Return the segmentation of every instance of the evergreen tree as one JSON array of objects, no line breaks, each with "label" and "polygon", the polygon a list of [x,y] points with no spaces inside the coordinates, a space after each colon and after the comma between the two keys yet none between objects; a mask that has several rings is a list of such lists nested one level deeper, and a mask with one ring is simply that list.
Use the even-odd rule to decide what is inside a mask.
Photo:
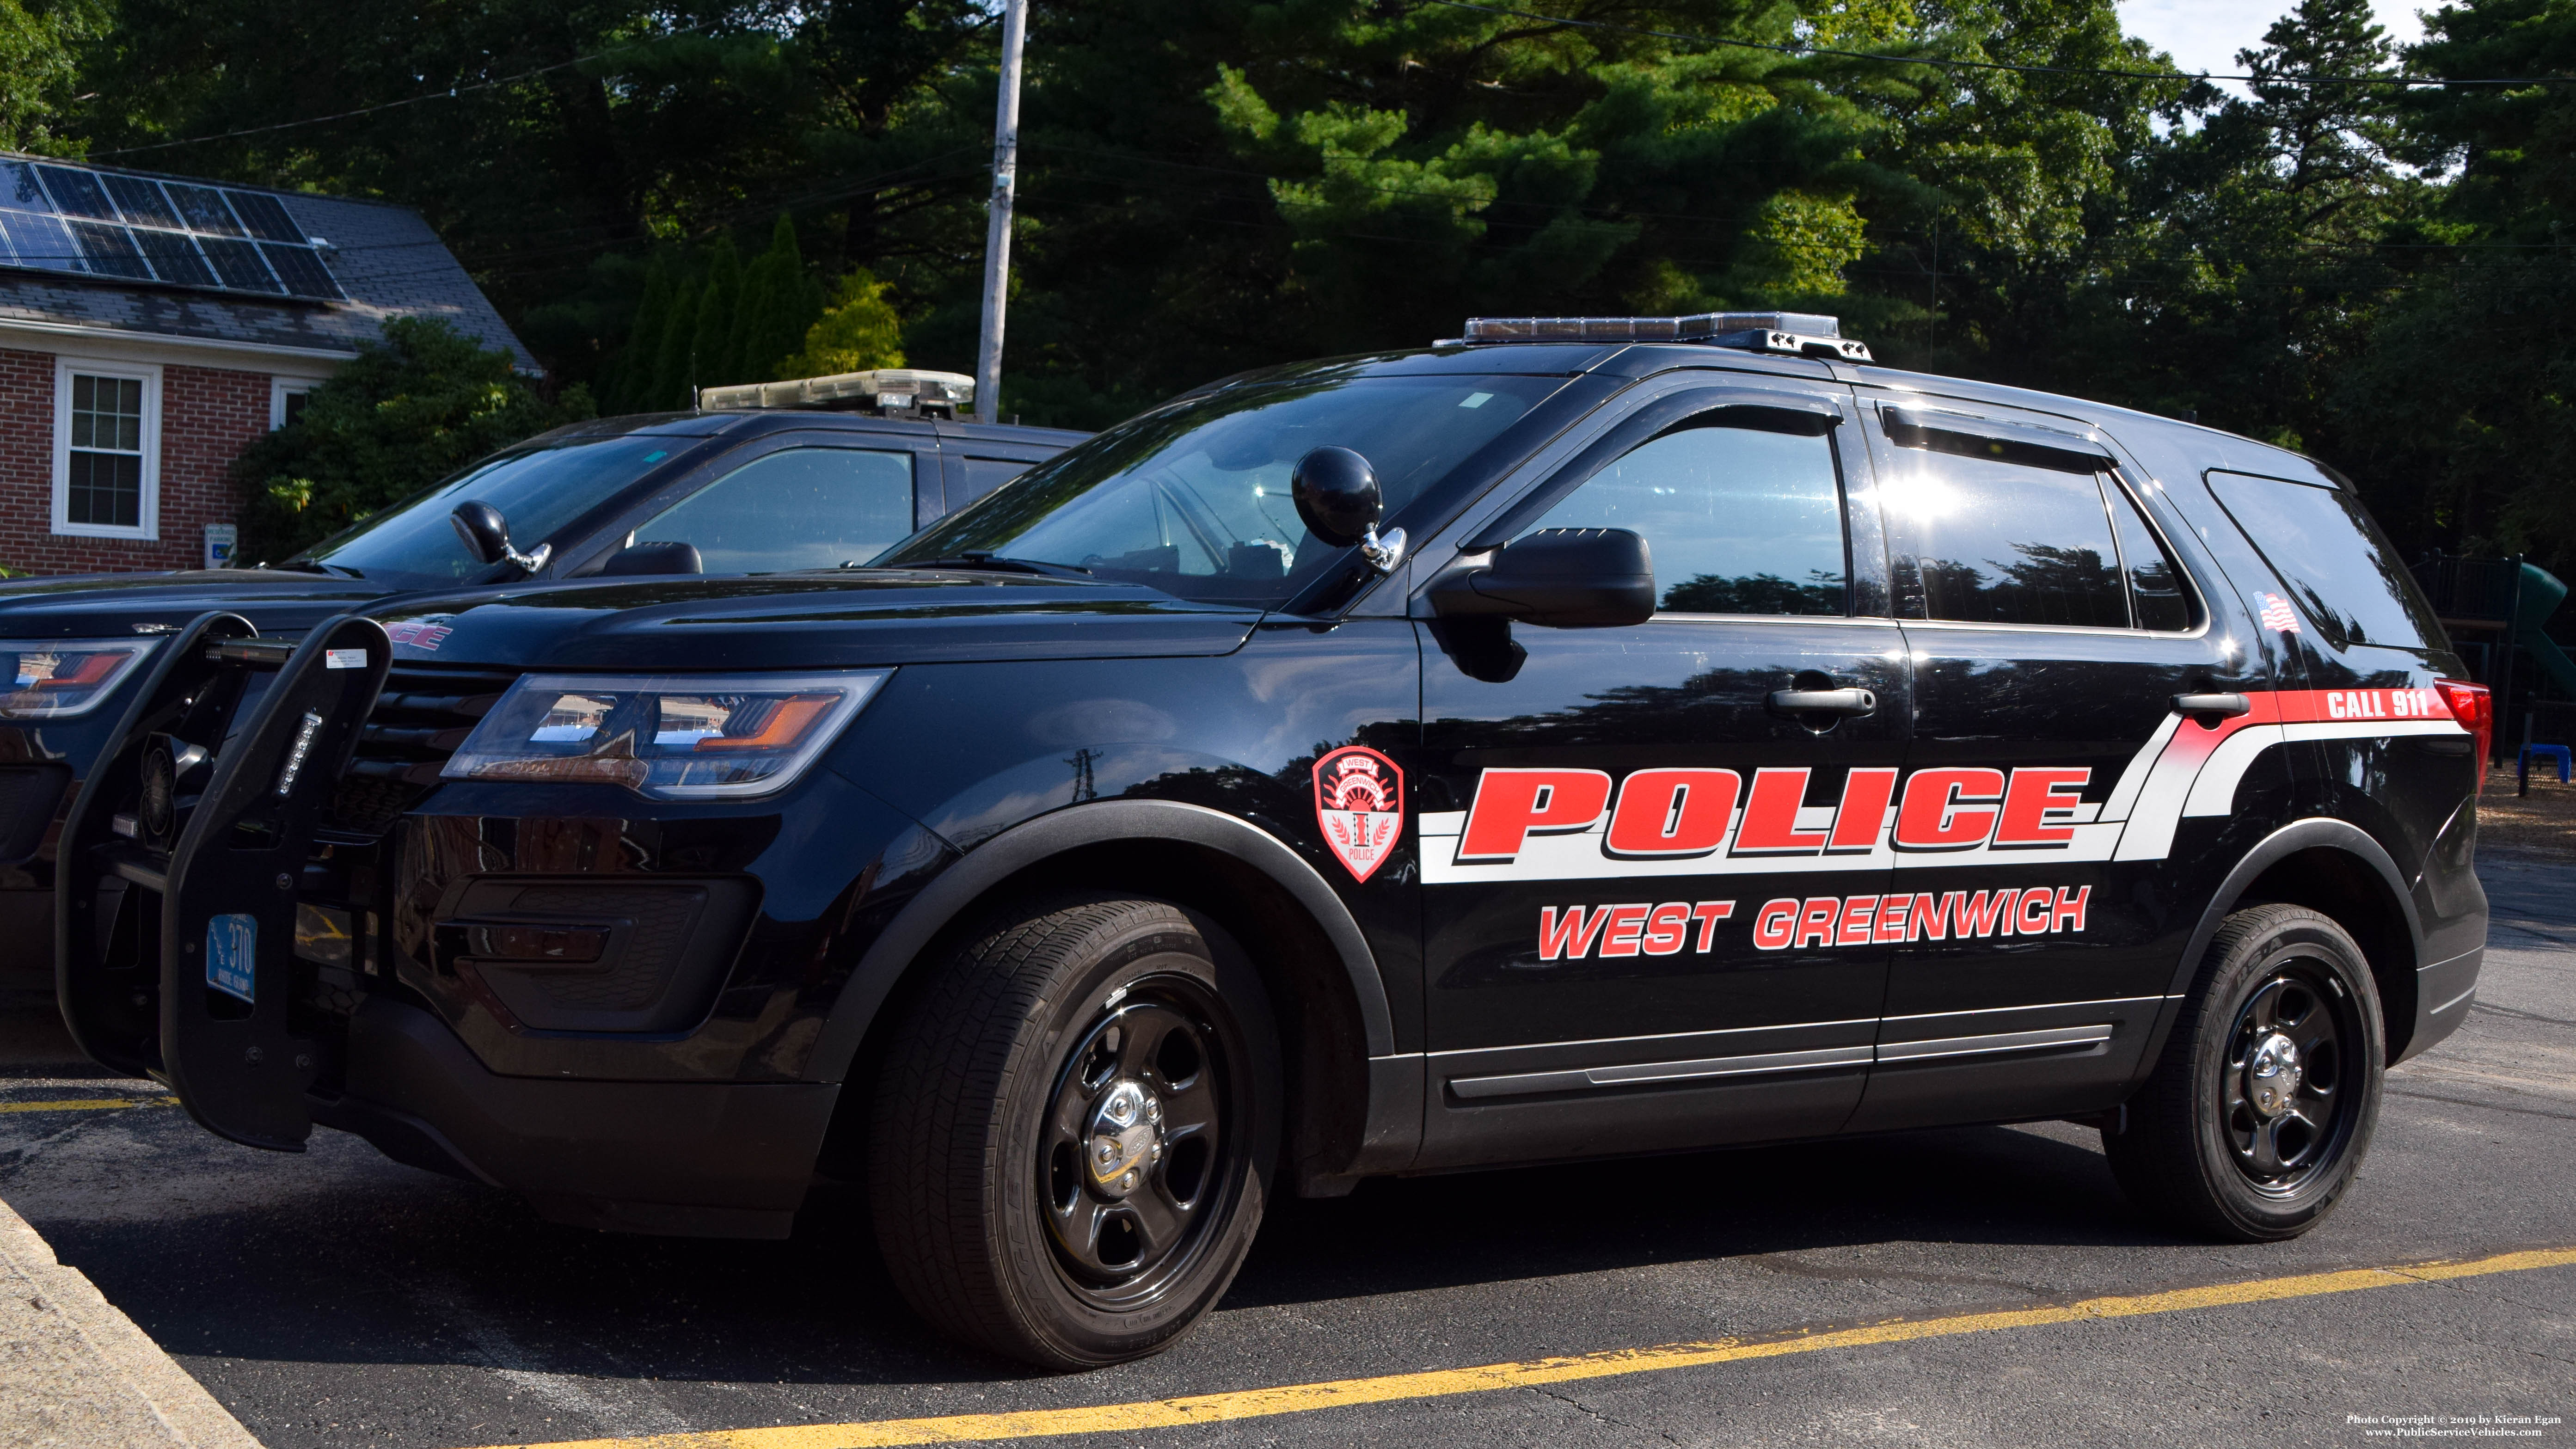
[{"label": "evergreen tree", "polygon": [[843,275],[832,303],[808,330],[801,350],[778,369],[779,377],[822,376],[905,366],[905,357],[901,347],[901,318],[883,296],[888,286],[863,267]]},{"label": "evergreen tree", "polygon": [[781,213],[775,225],[770,246],[749,266],[744,281],[739,353],[746,381],[767,381],[797,375],[786,370],[787,361],[801,349],[806,334],[825,312],[823,291],[804,266],[795,228],[789,216]]},{"label": "evergreen tree", "polygon": [[701,288],[692,282],[680,285],[670,311],[656,361],[653,386],[645,396],[641,410],[656,412],[690,407],[695,380],[694,351]]},{"label": "evergreen tree", "polygon": [[729,234],[719,233],[709,248],[705,282],[697,303],[693,369],[697,387],[716,386],[752,379],[736,375],[744,372],[738,353],[742,331],[740,323],[743,282],[742,268]]},{"label": "evergreen tree", "polygon": [[613,361],[613,371],[603,379],[603,392],[609,406],[619,413],[647,411],[658,371],[660,349],[673,304],[673,284],[666,255],[656,251],[648,266],[643,290],[626,343]]}]

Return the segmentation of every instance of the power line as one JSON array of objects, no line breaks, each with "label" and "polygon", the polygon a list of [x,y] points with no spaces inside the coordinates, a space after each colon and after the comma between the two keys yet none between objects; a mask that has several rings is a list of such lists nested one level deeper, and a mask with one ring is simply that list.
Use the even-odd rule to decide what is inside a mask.
[{"label": "power line", "polygon": [[348,119],[440,99],[453,99],[470,92],[492,89],[603,58],[654,41],[670,39],[700,31],[715,23],[711,21],[658,34],[643,41],[633,41],[511,75],[451,87],[443,90],[331,114],[147,144],[89,152],[84,159],[135,154],[206,142],[235,138]]},{"label": "power line", "polygon": [[2257,82],[2266,84],[2386,86],[2425,88],[2460,86],[2519,87],[2568,83],[2576,77],[2552,76],[2509,78],[2438,78],[2371,76],[2212,74],[2005,63],[1930,56],[1906,56],[1801,44],[1776,44],[1659,30],[1567,16],[1558,16],[1466,0],[1424,0],[1430,4],[1507,16],[1554,25],[1611,31],[1710,46],[1757,50],[1798,58],[1821,56],[1886,63],[2029,74],[2081,76],[2140,80]]}]

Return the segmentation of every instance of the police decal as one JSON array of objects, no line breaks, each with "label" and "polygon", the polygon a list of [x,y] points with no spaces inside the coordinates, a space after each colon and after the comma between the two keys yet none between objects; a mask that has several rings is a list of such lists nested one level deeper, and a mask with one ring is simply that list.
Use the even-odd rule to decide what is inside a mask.
[{"label": "police decal", "polygon": [[1403,783],[1400,769],[1388,757],[1366,747],[1349,746],[1324,754],[1313,767],[1317,815],[1325,843],[1357,881],[1366,881],[1393,851],[1403,832]]}]

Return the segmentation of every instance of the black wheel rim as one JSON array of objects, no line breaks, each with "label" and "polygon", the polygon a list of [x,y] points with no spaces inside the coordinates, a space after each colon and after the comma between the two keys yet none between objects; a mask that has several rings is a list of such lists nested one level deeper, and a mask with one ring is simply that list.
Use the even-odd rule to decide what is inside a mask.
[{"label": "black wheel rim", "polygon": [[2274,962],[2238,1010],[2215,1085],[2221,1132],[2238,1173],[2259,1192],[2275,1197],[2291,1197],[2337,1165],[2347,1147],[2361,1104],[2366,1067],[2354,1054],[2365,1040],[2357,1005],[2326,963],[2296,956]]},{"label": "black wheel rim", "polygon": [[1192,977],[1142,979],[1114,996],[1074,1040],[1057,1076],[1038,1146],[1038,1202],[1060,1270],[1074,1293],[1098,1307],[1128,1311],[1149,1303],[1185,1274],[1224,1214],[1232,1188],[1238,1105],[1216,997]]}]

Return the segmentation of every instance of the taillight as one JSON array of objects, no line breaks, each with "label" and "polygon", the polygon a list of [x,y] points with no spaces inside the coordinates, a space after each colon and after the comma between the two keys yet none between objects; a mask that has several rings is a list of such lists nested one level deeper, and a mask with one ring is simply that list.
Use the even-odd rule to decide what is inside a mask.
[{"label": "taillight", "polygon": [[2481,793],[2488,766],[2494,729],[2494,706],[2491,691],[2484,686],[2468,682],[2438,679],[2434,684],[2457,723],[2468,729],[2474,738]]}]

